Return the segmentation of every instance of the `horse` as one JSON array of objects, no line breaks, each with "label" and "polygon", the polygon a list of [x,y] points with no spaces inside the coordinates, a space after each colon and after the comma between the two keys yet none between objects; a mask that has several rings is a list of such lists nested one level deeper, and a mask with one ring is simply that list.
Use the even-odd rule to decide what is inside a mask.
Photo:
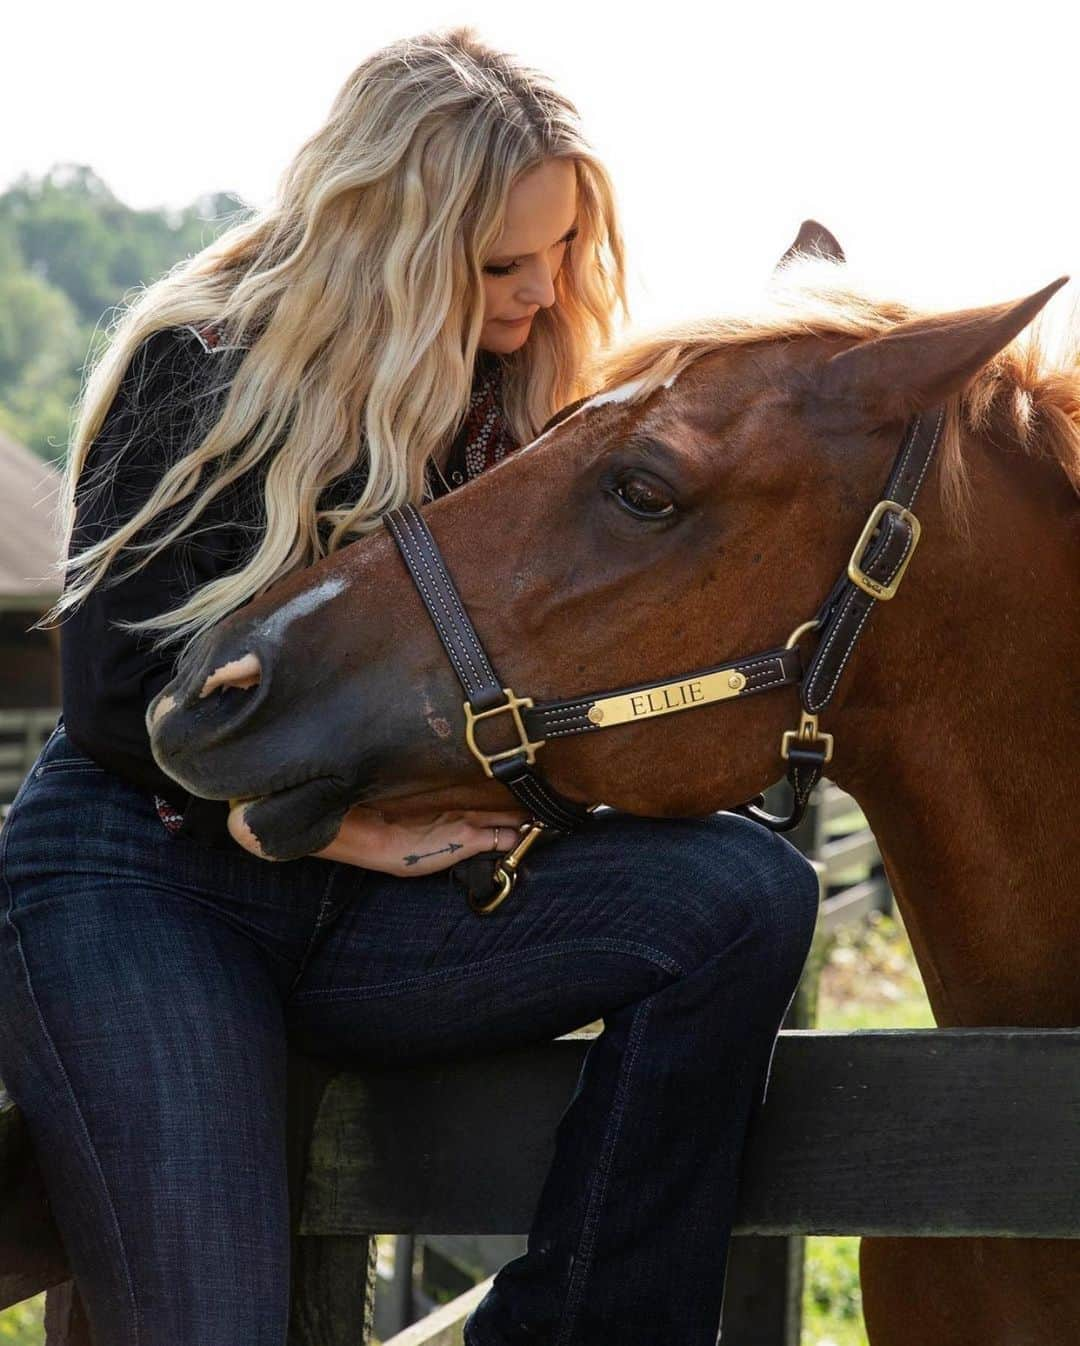
[{"label": "horse", "polygon": [[[824,244],[789,248],[762,303],[744,313],[672,324],[604,352],[592,394],[557,415],[533,442],[422,513],[485,652],[518,701],[584,696],[622,684],[658,686],[756,650],[813,650],[819,606],[862,536],[910,420],[940,408],[937,442],[918,505],[919,539],[898,593],[869,605],[814,736],[832,735],[829,776],[857,799],[873,830],[939,1026],[1061,1026],[1080,1024],[1080,833],[1075,776],[1080,417],[1080,336],[1055,361],[1036,337],[1017,339],[1066,278],[1021,299],[947,312],[921,310],[854,285],[838,248]],[[248,798],[243,816],[268,857],[289,858],[327,845],[351,803],[373,803],[391,818],[443,808],[504,808],[507,790],[467,746],[459,681],[394,537],[381,528],[281,581],[191,644],[146,714],[155,757],[184,787],[208,798]],[[1053,1346],[1080,1341],[1080,1244],[1052,1239],[864,1237],[859,1248],[864,1314],[872,1346],[1008,1346],[1021,1341]],[[783,767],[777,747],[800,713],[792,679],[778,686],[549,739],[533,750],[547,782],[566,800],[656,816],[694,816],[737,805],[774,783]],[[488,735],[513,752],[508,716]]]}]

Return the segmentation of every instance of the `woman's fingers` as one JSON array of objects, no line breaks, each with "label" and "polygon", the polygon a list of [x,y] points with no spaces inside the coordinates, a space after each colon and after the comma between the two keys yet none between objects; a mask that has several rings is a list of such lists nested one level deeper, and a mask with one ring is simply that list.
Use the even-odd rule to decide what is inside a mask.
[{"label": "woman's fingers", "polygon": [[499,811],[486,811],[472,810],[464,812],[462,816],[464,821],[479,826],[517,827],[530,819],[530,815],[522,810],[507,809]]}]

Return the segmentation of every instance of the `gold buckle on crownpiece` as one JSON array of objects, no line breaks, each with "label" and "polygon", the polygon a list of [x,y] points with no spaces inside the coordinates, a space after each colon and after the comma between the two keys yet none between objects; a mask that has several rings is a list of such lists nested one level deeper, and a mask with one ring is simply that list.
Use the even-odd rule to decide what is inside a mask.
[{"label": "gold buckle on crownpiece", "polygon": [[[895,501],[885,499],[878,502],[871,512],[854,547],[847,565],[847,574],[851,581],[870,596],[881,601],[889,600],[895,593],[913,554],[921,532],[919,521],[913,513]],[[884,516],[889,511],[894,512],[912,528],[911,544],[898,569],[888,584],[873,579],[859,566],[859,561],[875,530]]]},{"label": "gold buckle on crownpiece", "polygon": [[[514,756],[524,751],[529,764],[535,763],[535,752],[546,740],[531,742],[528,738],[519,707],[532,708],[534,703],[531,697],[517,697],[510,688],[504,687],[503,691],[508,699],[507,703],[476,713],[468,701],[463,702],[466,720],[465,737],[469,748],[489,778],[494,778],[491,768],[492,762]],[[490,754],[484,753],[476,743],[474,728],[477,721],[509,711],[519,738],[519,744],[513,748]]]}]

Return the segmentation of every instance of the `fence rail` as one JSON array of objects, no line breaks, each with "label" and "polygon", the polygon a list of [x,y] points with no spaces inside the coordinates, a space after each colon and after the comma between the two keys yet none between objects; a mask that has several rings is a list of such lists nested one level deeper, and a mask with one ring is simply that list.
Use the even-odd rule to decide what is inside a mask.
[{"label": "fence rail", "polygon": [[0,710],[0,820],[6,814],[6,810],[49,735],[55,726],[59,712],[58,708]]},{"label": "fence rail", "polygon": [[[418,1231],[396,1235],[393,1265],[379,1265],[376,1278],[375,1319],[377,1335],[405,1346],[413,1342],[460,1341],[458,1319],[439,1310],[440,1299],[463,1293],[463,1278],[486,1285],[501,1265],[525,1251],[526,1236],[505,1234],[482,1242],[473,1234],[424,1234]],[[856,801],[827,778],[819,784],[802,823],[788,836],[815,864],[821,884],[822,897],[817,940],[823,941],[841,926],[863,921],[872,910],[892,911],[892,897],[875,839]],[[784,1027],[812,1028],[816,988],[808,985]],[[776,813],[785,810],[787,786],[778,785],[766,793],[765,808]],[[781,1261],[794,1261],[801,1253],[801,1239],[782,1239]],[[746,1238],[734,1243],[733,1264],[745,1261]],[[470,1290],[460,1302],[463,1307],[476,1299]],[[801,1269],[792,1268],[792,1276],[801,1283]],[[747,1274],[740,1269],[736,1274],[744,1282]],[[798,1315],[794,1305],[789,1317]],[[815,974],[808,968],[807,979]]]}]

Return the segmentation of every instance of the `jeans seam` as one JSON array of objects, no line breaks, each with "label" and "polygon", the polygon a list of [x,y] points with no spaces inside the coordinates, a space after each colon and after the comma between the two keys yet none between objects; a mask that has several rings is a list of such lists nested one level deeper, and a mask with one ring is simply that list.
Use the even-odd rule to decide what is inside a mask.
[{"label": "jeans seam", "polygon": [[71,1100],[78,1123],[86,1143],[92,1166],[98,1177],[115,1233],[131,1308],[134,1335],[133,1346],[139,1346],[140,1334],[138,1307],[136,1299],[129,1260],[117,1212],[79,1101],[54,1040],[46,1023],[34,991],[29,966],[22,948],[21,937],[18,925],[13,918],[14,895],[4,867],[9,834],[6,824],[0,831],[0,876],[4,881],[5,901],[3,919],[14,935],[15,946],[31,1004],[44,1039],[56,1063]]},{"label": "jeans seam", "polygon": [[301,956],[296,974],[286,993],[289,997],[305,972],[316,941],[321,931],[323,918],[329,906],[334,877],[334,873],[331,869],[325,884],[311,934]]},{"label": "jeans seam", "polygon": [[612,1155],[618,1140],[634,1065],[653,1003],[651,998],[646,998],[635,1012],[624,1057],[622,1061],[607,1130],[596,1163],[596,1172],[590,1191],[577,1252],[574,1258],[563,1311],[553,1346],[566,1346],[582,1300],[585,1282],[591,1267],[597,1227],[606,1193]]},{"label": "jeans seam", "polygon": [[482,975],[501,965],[508,964],[518,965],[572,952],[590,952],[598,949],[641,957],[675,975],[683,975],[683,969],[676,961],[650,946],[616,939],[592,939],[579,941],[561,941],[525,955],[521,950],[435,970],[429,973],[369,986],[316,989],[303,992],[292,999],[322,1000],[337,999],[358,1000],[412,990],[463,975],[469,977]]}]

